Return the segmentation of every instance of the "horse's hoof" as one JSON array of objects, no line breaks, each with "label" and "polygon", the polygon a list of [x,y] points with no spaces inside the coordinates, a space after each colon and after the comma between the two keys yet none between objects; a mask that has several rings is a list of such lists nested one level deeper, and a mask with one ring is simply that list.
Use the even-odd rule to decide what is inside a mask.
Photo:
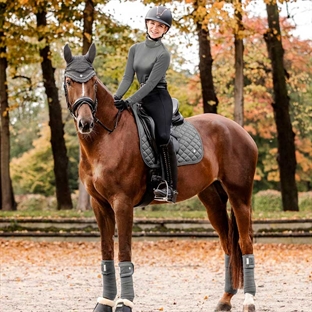
[{"label": "horse's hoof", "polygon": [[220,312],[227,311],[231,311],[232,306],[231,305],[227,303],[219,302],[214,312]]},{"label": "horse's hoof", "polygon": [[97,303],[94,310],[92,311],[95,312],[113,312],[113,311],[112,307],[98,303]]},{"label": "horse's hoof", "polygon": [[132,312],[132,309],[130,307],[126,306],[117,306],[115,310],[115,312]]},{"label": "horse's hoof", "polygon": [[106,299],[107,298],[100,298],[102,297],[98,298],[97,303],[93,311],[94,312],[113,312],[114,302],[114,301]]},{"label": "horse's hoof", "polygon": [[256,311],[254,301],[254,296],[252,294],[246,293],[245,294],[245,299],[243,305],[243,312],[254,312]]},{"label": "horse's hoof", "polygon": [[256,311],[255,306],[254,304],[249,304],[251,305],[244,305],[243,308],[243,312],[254,312]]},{"label": "horse's hoof", "polygon": [[116,303],[116,307],[115,312],[132,312],[133,304],[130,300],[124,299],[119,299]]}]

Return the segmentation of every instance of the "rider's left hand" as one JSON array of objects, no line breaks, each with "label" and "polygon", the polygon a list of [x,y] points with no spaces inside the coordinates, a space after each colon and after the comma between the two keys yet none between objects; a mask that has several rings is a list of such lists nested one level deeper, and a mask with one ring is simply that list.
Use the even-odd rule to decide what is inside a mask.
[{"label": "rider's left hand", "polygon": [[129,102],[127,100],[117,99],[113,101],[115,102],[114,103],[117,109],[119,110],[123,110],[128,108],[129,106]]}]

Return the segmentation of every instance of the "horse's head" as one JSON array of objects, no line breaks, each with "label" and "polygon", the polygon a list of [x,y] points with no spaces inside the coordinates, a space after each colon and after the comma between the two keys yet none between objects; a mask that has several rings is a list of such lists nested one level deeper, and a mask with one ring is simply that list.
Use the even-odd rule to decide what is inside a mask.
[{"label": "horse's head", "polygon": [[67,64],[65,71],[64,87],[66,99],[69,111],[76,121],[78,130],[81,134],[88,134],[93,130],[95,119],[95,115],[97,108],[97,99],[96,95],[97,89],[97,80],[95,71],[92,65],[96,54],[96,49],[94,44],[91,45],[87,54],[80,56],[72,56],[70,47],[66,44],[64,48],[64,58]]}]

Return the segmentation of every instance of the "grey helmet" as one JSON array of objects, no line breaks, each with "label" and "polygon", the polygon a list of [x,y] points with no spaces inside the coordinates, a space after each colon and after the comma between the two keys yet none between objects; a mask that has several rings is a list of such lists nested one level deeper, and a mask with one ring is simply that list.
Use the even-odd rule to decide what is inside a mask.
[{"label": "grey helmet", "polygon": [[169,31],[172,24],[172,15],[170,9],[167,8],[163,6],[158,6],[151,8],[147,13],[145,17],[145,22],[147,22],[149,20],[153,20],[161,23],[167,26]]}]

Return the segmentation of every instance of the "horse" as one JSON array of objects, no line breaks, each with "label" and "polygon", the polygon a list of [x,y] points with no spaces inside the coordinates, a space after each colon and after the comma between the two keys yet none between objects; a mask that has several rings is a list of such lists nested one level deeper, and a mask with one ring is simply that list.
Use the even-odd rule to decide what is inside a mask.
[{"label": "horse", "polygon": [[[145,193],[148,176],[148,169],[141,156],[139,145],[138,129],[131,109],[119,110],[115,107],[113,96],[104,84],[98,78],[92,65],[96,55],[96,48],[93,43],[85,55],[73,56],[70,47],[66,44],[63,51],[66,64],[64,79],[64,88],[68,108],[74,119],[80,145],[79,176],[91,198],[91,202],[100,233],[102,262],[101,269],[103,280],[103,295],[98,298],[93,312],[131,312],[134,307],[134,291],[133,280],[134,266],[131,260],[131,245],[134,207],[139,203]],[[224,252],[225,280],[224,291],[214,311],[230,311],[232,298],[240,287],[244,289],[243,311],[250,312],[255,310],[254,298],[256,290],[254,275],[255,264],[253,250],[252,212],[251,203],[254,176],[258,157],[257,145],[245,129],[232,120],[217,114],[208,113],[190,117],[184,119],[196,128],[201,137],[203,148],[203,157],[197,164],[178,166],[177,202],[183,201],[197,195],[205,207],[209,221],[217,233]],[[117,295],[114,250],[114,241],[115,225],[118,233],[118,255],[121,293],[118,300]],[[230,212],[227,211],[227,202],[230,202]],[[152,204],[160,203],[152,200]]]}]

